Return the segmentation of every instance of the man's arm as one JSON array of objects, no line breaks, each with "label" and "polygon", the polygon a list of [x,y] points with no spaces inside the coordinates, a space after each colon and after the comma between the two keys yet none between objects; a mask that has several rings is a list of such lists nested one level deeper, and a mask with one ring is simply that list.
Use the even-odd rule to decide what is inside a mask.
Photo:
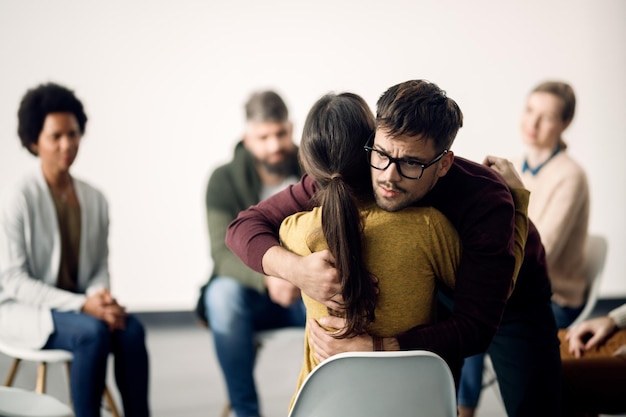
[{"label": "man's arm", "polygon": [[[327,331],[314,320],[309,320],[310,341],[315,350],[316,357],[320,362],[338,353],[353,351],[374,351],[373,338],[366,334],[347,339],[337,339],[333,337],[333,333]],[[509,177],[508,169],[495,170],[501,174],[511,189],[512,194],[515,205],[515,266],[513,284],[517,278],[524,256],[524,248],[528,234],[529,224],[527,214],[530,193],[524,188],[521,181],[514,181],[519,176]],[[327,328],[335,328],[340,329],[346,324],[343,319],[335,317],[323,317],[319,323]],[[384,350],[392,351],[401,349],[397,338],[385,338],[383,342]],[[414,332],[419,334],[420,329],[424,329],[428,326],[421,325],[407,332],[404,336],[409,336]],[[403,350],[409,350],[413,348],[409,345],[404,345]],[[510,293],[515,289],[512,283]]]},{"label": "man's arm", "polygon": [[263,274],[284,279],[294,284],[310,297],[332,308],[337,308],[337,304],[342,302],[337,270],[333,267],[334,260],[328,251],[318,252],[303,258],[281,247],[278,238],[278,230],[284,218],[292,214],[312,208],[311,199],[317,187],[315,181],[305,175],[300,182],[241,212],[229,226],[226,235],[226,245],[251,268]]},{"label": "man's arm", "polygon": [[[271,259],[267,260],[268,265],[263,264],[264,257],[269,249],[275,246],[280,246],[278,235],[279,226],[286,217],[298,212],[312,209],[310,201],[315,191],[316,184],[311,178],[305,175],[299,182],[247,209],[240,212],[236,218],[229,225],[226,233],[225,242],[229,249],[244,262],[250,268],[260,273],[277,276],[284,279],[289,277],[279,275],[283,269],[278,262],[274,265]],[[271,269],[265,271],[264,266]],[[275,258],[281,260],[280,256]]]},{"label": "man's arm", "polygon": [[435,324],[414,329],[397,337],[401,350],[423,349],[432,351],[449,360],[457,360],[486,350],[497,330],[509,296],[516,268],[515,219],[514,202],[508,187],[499,175],[488,168],[457,157],[453,167],[440,181],[423,202],[436,207],[448,217],[457,229],[463,244],[463,252],[456,276],[456,286],[453,292],[447,295],[454,299],[454,307],[450,317]]},{"label": "man's arm", "polygon": [[[456,158],[454,166],[447,175],[440,180],[423,205],[433,205],[445,214],[457,228],[463,244],[463,254],[457,273],[457,280],[454,292],[454,310],[451,317],[434,325],[412,330],[397,338],[402,350],[421,349],[433,351],[445,358],[456,359],[485,351],[489,345],[499,325],[511,287],[516,264],[514,239],[515,221],[515,210],[512,196],[502,178],[489,169],[478,164]],[[277,234],[279,225],[286,216],[308,208],[308,201],[314,190],[314,181],[306,179],[292,188],[241,213],[228,229],[226,243],[249,266],[261,272],[264,266],[268,268],[263,257],[270,247],[279,245]],[[272,272],[281,274],[281,278],[292,281],[303,272],[293,267],[297,262],[283,261],[285,265],[273,267]],[[327,293],[324,299],[316,298],[303,288],[303,292],[332,308],[334,292]],[[319,280],[311,283],[319,285]]]}]

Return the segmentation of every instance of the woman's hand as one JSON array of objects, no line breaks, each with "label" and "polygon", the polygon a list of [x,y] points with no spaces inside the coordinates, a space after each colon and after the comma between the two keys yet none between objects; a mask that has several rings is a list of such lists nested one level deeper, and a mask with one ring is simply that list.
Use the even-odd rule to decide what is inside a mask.
[{"label": "woman's hand", "polygon": [[487,155],[484,160],[483,164],[497,172],[502,176],[507,184],[511,188],[525,188],[522,181],[514,167],[513,163],[508,160],[504,158]]},{"label": "woman's hand", "polygon": [[82,309],[83,312],[106,322],[111,331],[125,328],[125,323],[127,314],[124,307],[118,304],[116,300],[112,296],[108,290],[102,290],[87,297]]},{"label": "woman's hand", "polygon": [[584,352],[604,342],[617,328],[615,321],[610,316],[604,316],[587,320],[580,323],[569,330],[566,335],[566,338],[569,342],[569,351],[577,358],[583,357]]}]

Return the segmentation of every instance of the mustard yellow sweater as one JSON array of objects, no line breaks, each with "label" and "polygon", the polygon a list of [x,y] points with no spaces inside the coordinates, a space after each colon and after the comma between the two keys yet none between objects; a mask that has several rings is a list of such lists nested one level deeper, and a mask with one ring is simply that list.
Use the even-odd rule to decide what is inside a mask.
[{"label": "mustard yellow sweater", "polygon": [[[368,334],[381,337],[392,337],[418,325],[431,323],[434,319],[435,294],[435,280],[439,279],[448,286],[454,286],[456,268],[461,254],[461,246],[457,232],[444,215],[432,207],[415,207],[392,213],[384,211],[372,203],[361,209],[364,227],[365,247],[364,259],[367,263],[368,270],[378,278],[380,291],[376,309],[376,320],[369,326]],[[329,248],[321,232],[321,210],[318,206],[310,212],[297,213],[285,219],[280,227],[280,238],[283,245],[291,251],[303,256]],[[318,363],[308,342],[308,326],[305,330],[304,358],[298,381],[296,393],[306,377]],[[318,319],[328,315],[326,306],[302,294],[308,318]]]}]

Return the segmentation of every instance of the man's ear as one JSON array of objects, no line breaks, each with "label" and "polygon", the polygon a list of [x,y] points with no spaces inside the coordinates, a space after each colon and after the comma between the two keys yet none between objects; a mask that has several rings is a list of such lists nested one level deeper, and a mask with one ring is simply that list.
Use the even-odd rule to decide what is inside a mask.
[{"label": "man's ear", "polygon": [[453,151],[449,150],[448,150],[446,154],[443,156],[439,162],[438,167],[437,175],[440,177],[444,177],[452,166],[454,159],[454,155]]},{"label": "man's ear", "polygon": [[29,149],[33,154],[38,155],[38,144],[36,143],[32,143],[30,144],[29,145]]}]

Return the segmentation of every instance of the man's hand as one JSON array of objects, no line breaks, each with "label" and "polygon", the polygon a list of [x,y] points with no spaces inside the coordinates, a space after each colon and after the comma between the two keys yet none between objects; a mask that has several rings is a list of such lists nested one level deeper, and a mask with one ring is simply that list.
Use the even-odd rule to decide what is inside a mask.
[{"label": "man's hand", "polygon": [[569,352],[573,354],[576,358],[582,357],[585,351],[590,349],[602,343],[617,329],[615,321],[610,316],[603,316],[584,321],[570,329],[566,334],[566,338],[569,342]]},{"label": "man's hand", "polygon": [[508,159],[487,155],[484,160],[483,164],[497,172],[502,176],[507,184],[511,188],[525,188],[521,179],[515,169],[514,165]]},{"label": "man's hand", "polygon": [[316,359],[321,362],[330,357],[336,354],[344,352],[367,351],[373,351],[373,339],[370,335],[366,334],[340,339],[333,337],[333,335],[340,334],[345,325],[345,319],[337,317],[326,317],[319,319],[322,325],[333,330],[327,330],[318,324],[316,320],[312,319],[308,320],[309,334],[309,341],[314,350]]},{"label": "man's hand", "polygon": [[276,277],[269,276],[265,276],[264,281],[271,300],[276,303],[286,308],[288,307],[301,298],[301,293],[299,288],[287,281]]},{"label": "man's hand", "polygon": [[334,259],[328,250],[313,253],[303,257],[295,254],[279,246],[274,246],[267,251],[263,258],[263,268],[267,275],[278,277],[288,281],[300,288],[302,292],[315,300],[336,311],[341,311],[343,302],[338,272],[334,265]]}]

